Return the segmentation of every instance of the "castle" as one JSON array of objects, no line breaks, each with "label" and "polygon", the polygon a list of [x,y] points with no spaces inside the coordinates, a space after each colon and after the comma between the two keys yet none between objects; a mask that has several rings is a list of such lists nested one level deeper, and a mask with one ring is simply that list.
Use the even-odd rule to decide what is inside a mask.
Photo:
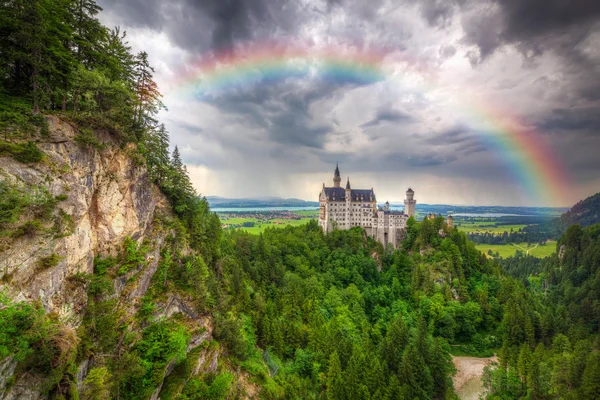
[{"label": "castle", "polygon": [[367,234],[386,246],[390,245],[396,248],[403,239],[408,218],[415,215],[416,200],[414,198],[414,191],[409,188],[406,193],[405,207],[404,211],[390,210],[388,201],[384,207],[377,208],[375,194],[373,189],[352,189],[348,178],[345,189],[341,187],[341,180],[339,168],[336,164],[333,181],[333,187],[326,187],[324,183],[319,196],[320,209],[319,224],[325,233],[337,229],[349,229],[356,226],[362,227]]}]

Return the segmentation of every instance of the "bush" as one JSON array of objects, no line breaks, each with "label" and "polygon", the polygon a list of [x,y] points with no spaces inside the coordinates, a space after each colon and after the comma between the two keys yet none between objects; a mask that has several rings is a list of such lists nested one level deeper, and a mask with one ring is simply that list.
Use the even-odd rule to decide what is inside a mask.
[{"label": "bush", "polygon": [[24,236],[31,236],[37,233],[42,230],[42,225],[39,220],[35,219],[36,220],[27,221],[22,225],[13,233],[13,237],[17,238]]},{"label": "bush", "polygon": [[68,199],[68,195],[66,194],[62,194],[55,196],[55,200],[60,201],[64,201]]},{"label": "bush", "polygon": [[138,247],[138,243],[129,237],[126,237],[123,246],[123,252],[121,255],[121,265],[118,271],[118,275],[123,275],[127,273],[127,272],[145,262],[145,255],[147,252],[147,247],[143,245]]},{"label": "bush", "polygon": [[53,230],[57,237],[64,237],[69,236],[74,233],[75,225],[73,217],[62,210],[59,210],[59,214],[55,217]]},{"label": "bush", "polygon": [[29,142],[24,145],[20,145],[17,149],[13,154],[13,157],[18,161],[24,163],[34,163],[39,162],[43,158],[43,154],[38,148],[35,143]]},{"label": "bush", "polygon": [[17,221],[21,215],[30,204],[30,200],[29,196],[24,196],[22,192],[18,187],[11,185],[6,181],[0,181],[0,229],[5,225],[11,224]]},{"label": "bush", "polygon": [[57,266],[58,264],[63,258],[55,253],[53,253],[48,256],[44,257],[42,257],[39,261],[39,267],[44,270],[53,267]]},{"label": "bush", "polygon": [[85,147],[91,147],[97,150],[103,150],[106,146],[100,142],[91,129],[86,128],[82,128],[79,132],[75,137],[75,141],[81,145]]},{"label": "bush", "polygon": [[25,144],[21,143],[12,143],[4,141],[0,141],[0,155],[9,154],[13,156],[13,158],[20,162],[25,163],[35,163],[40,161],[43,157],[43,153],[36,145],[36,144],[30,141]]}]

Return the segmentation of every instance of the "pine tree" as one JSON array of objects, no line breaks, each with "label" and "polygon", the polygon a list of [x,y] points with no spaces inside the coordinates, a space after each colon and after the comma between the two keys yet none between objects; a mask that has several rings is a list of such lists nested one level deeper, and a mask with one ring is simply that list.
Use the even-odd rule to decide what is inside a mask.
[{"label": "pine tree", "polygon": [[585,398],[590,399],[600,399],[600,352],[595,352],[591,353],[588,357],[582,380],[581,390]]},{"label": "pine tree", "polygon": [[74,42],[76,49],[77,58],[89,67],[97,61],[99,49],[99,45],[106,35],[106,30],[100,23],[96,16],[102,11],[102,7],[98,6],[95,0],[74,0],[72,6],[72,13],[74,17]]},{"label": "pine tree", "polygon": [[341,368],[340,360],[337,352],[333,352],[329,359],[329,365],[327,375],[327,400],[341,400],[346,399],[345,392],[343,374]]},{"label": "pine tree", "polygon": [[136,81],[135,90],[137,100],[136,113],[136,121],[139,127],[143,129],[156,124],[155,116],[164,106],[161,100],[161,96],[156,83],[153,78],[154,69],[149,62],[147,52],[139,52],[135,58],[134,71]]},{"label": "pine tree", "polygon": [[407,328],[402,315],[398,315],[394,321],[390,324],[381,348],[381,355],[387,364],[388,369],[394,373],[398,371],[400,366],[404,351],[408,343],[409,339],[408,329]]}]

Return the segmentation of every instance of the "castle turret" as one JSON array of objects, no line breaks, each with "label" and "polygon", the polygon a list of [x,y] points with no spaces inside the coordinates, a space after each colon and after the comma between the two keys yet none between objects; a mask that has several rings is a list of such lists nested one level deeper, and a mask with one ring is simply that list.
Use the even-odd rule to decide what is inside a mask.
[{"label": "castle turret", "polygon": [[410,187],[406,192],[406,199],[404,202],[405,208],[404,213],[410,217],[415,217],[416,201],[414,198],[414,192]]},{"label": "castle turret", "polygon": [[447,224],[448,228],[452,228],[453,226],[453,217],[452,215],[448,215],[447,220]]},{"label": "castle turret", "polygon": [[351,190],[350,181],[349,182],[349,177],[348,177],[346,186],[346,190]]},{"label": "castle turret", "polygon": [[390,207],[389,201],[386,201],[384,208],[385,211],[389,211],[389,205]]},{"label": "castle turret", "polygon": [[334,187],[341,187],[341,180],[339,168],[337,162],[336,164],[336,168],[334,174],[333,183],[334,181]]}]

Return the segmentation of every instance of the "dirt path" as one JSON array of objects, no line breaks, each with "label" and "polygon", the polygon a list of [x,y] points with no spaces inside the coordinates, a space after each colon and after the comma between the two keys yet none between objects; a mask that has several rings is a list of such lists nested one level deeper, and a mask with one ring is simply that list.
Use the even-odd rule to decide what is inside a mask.
[{"label": "dirt path", "polygon": [[521,246],[517,245],[513,243],[511,243],[513,246],[521,249],[525,251],[526,251],[526,255],[529,255],[529,252],[534,249],[538,247],[538,245],[537,243],[534,247],[527,249]]},{"label": "dirt path", "polygon": [[497,357],[483,358],[460,356],[453,357],[453,362],[457,370],[457,374],[453,377],[454,389],[458,392],[470,379],[481,377],[485,366],[492,362],[497,362]]}]

